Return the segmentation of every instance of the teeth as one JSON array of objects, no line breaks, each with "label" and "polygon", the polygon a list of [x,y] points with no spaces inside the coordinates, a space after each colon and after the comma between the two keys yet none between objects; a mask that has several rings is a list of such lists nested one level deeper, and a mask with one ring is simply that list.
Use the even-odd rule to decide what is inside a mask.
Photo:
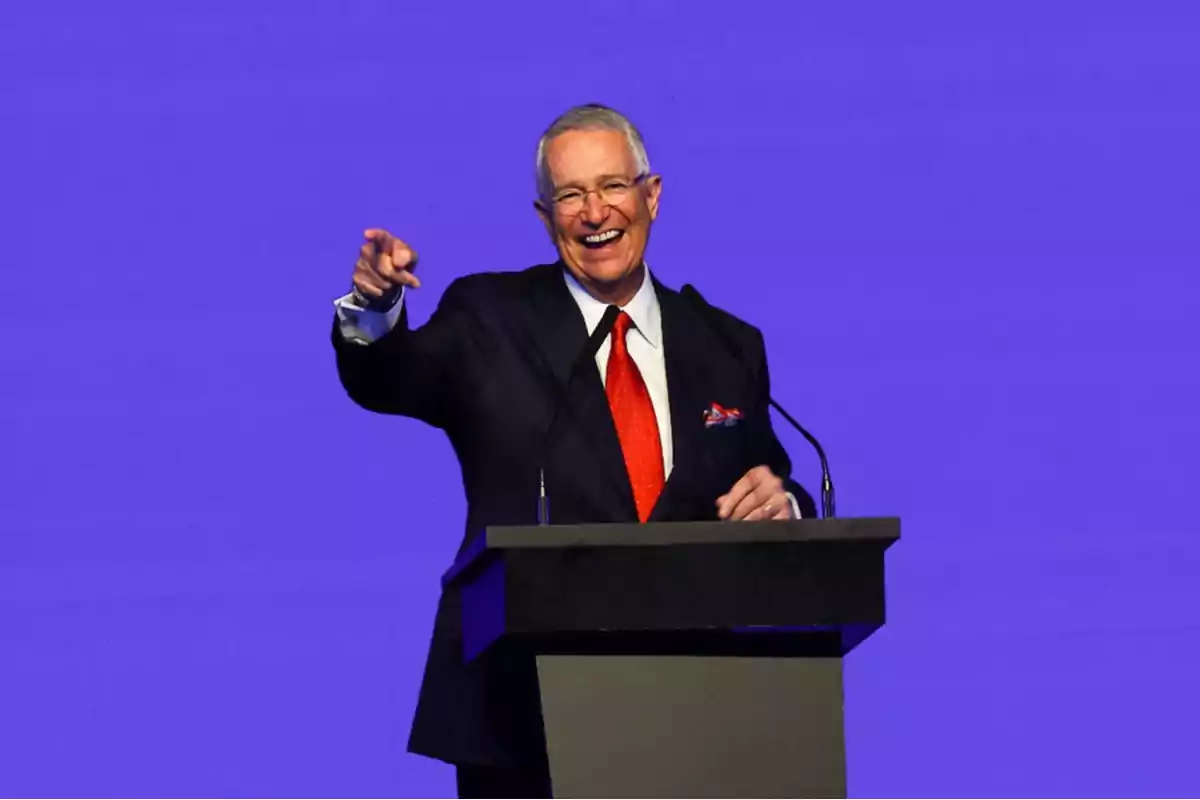
[{"label": "teeth", "polygon": [[606,242],[616,238],[620,234],[619,230],[614,229],[609,231],[584,237],[584,241],[589,244],[598,244]]}]

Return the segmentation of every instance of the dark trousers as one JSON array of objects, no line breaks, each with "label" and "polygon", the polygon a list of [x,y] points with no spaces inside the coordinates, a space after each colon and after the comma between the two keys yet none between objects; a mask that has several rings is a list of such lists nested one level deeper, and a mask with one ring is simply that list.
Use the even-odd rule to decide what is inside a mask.
[{"label": "dark trousers", "polygon": [[459,798],[551,798],[549,777],[545,770],[533,769],[514,770],[474,765],[457,765],[457,794]]}]

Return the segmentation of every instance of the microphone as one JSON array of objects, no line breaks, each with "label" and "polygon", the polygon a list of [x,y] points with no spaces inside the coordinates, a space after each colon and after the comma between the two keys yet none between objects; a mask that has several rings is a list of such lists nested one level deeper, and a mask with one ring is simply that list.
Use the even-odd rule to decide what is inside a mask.
[{"label": "microphone", "polygon": [[[609,305],[596,328],[579,354],[572,362],[566,377],[566,386],[569,387],[572,380],[582,365],[594,359],[597,352],[612,330],[621,310],[617,305]],[[539,461],[543,459],[546,445],[561,410],[565,403],[565,388],[556,380],[552,380],[556,389],[555,406],[549,423],[542,436],[537,453]],[[539,466],[538,525],[549,525],[549,502],[546,496],[544,466]]]},{"label": "microphone", "polygon": [[[821,493],[822,517],[832,519],[835,515],[835,495],[826,454],[817,439],[798,422],[773,398],[768,398],[769,405],[777,410],[787,422],[801,434],[812,446],[819,458],[822,472]],[[726,328],[725,321],[718,316],[718,311],[708,303],[694,287],[688,284],[682,287],[681,294],[704,319],[710,329],[722,340],[726,347],[739,363],[744,364],[740,347]]]}]

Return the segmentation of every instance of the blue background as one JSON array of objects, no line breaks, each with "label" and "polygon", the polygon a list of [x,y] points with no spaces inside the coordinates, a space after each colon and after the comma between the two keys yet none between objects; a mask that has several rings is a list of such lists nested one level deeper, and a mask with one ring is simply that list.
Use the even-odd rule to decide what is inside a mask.
[{"label": "blue background", "polygon": [[[777,397],[817,433],[831,453],[842,515],[902,515],[906,539],[889,554],[890,625],[847,660],[850,791],[857,796],[1149,796],[1200,792],[1192,753],[1200,704],[1200,548],[1191,500],[1200,470],[1200,384],[1196,369],[1200,185],[1200,11],[1195,4],[908,4],[342,2],[7,3],[0,26],[0,294],[4,302],[0,379],[0,792],[11,795],[444,795],[454,791],[450,768],[403,753],[441,574],[457,544],[465,511],[451,449],[434,430],[356,409],[338,387],[329,340],[333,298],[346,289],[363,227],[385,225],[421,251],[424,288],[410,297],[414,322],[425,320],[448,281],[469,271],[522,268],[553,256],[533,209],[532,151],[543,126],[571,104],[600,100],[627,112],[642,128],[666,188],[650,254],[656,274],[674,286],[689,282],[766,332]],[[803,440],[784,432],[801,479],[816,489],[817,467]]]}]

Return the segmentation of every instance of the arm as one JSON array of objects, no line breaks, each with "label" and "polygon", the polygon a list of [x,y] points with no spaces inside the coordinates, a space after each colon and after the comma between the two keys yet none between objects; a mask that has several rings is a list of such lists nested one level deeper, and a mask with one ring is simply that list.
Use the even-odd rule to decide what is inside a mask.
[{"label": "arm", "polygon": [[487,346],[477,317],[470,311],[462,281],[458,279],[448,287],[437,309],[426,324],[415,330],[409,330],[407,323],[407,305],[402,299],[388,312],[356,311],[352,300],[349,307],[340,301],[332,333],[339,378],[351,399],[363,408],[380,413],[404,415],[444,428],[456,408],[469,366],[479,356],[478,349]]},{"label": "arm", "polygon": [[791,461],[773,429],[770,414],[770,379],[762,336],[757,330],[749,329],[753,332],[749,347],[744,349],[747,360],[753,363],[756,383],[751,413],[746,423],[750,425],[747,455],[751,468],[727,493],[718,499],[718,515],[720,519],[755,520],[817,517],[815,504],[810,494],[790,477]]}]

